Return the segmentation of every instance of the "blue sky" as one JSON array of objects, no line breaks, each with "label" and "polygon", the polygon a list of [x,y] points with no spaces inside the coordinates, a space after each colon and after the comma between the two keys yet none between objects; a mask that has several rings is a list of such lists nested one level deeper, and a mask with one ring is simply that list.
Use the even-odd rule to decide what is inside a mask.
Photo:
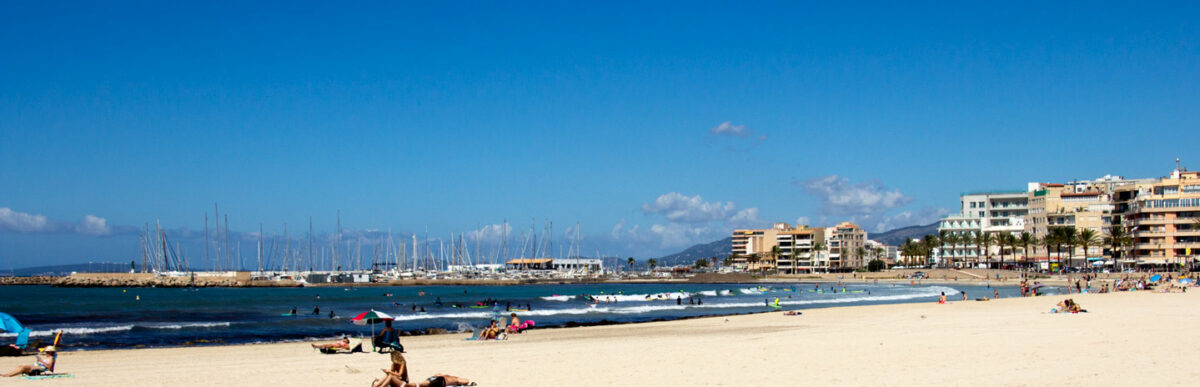
[{"label": "blue sky", "polygon": [[508,220],[516,230],[551,219],[558,235],[579,222],[586,252],[646,258],[725,236],[732,227],[801,219],[818,226],[853,218],[871,231],[932,221],[956,205],[959,192],[985,189],[1023,189],[1026,182],[1096,178],[1108,174],[1136,177],[1164,176],[1180,156],[1186,165],[1199,165],[1200,27],[1194,2],[1010,4],[912,3],[811,4],[788,2],[745,5],[700,2],[508,3],[379,2],[345,6],[298,2],[119,2],[111,3],[5,2],[0,18],[0,209],[0,265],[19,267],[50,263],[132,259],[140,251],[130,229],[159,220],[170,229],[199,231],[217,201],[234,231],[304,229],[311,215],[319,232],[333,231],[338,209],[346,229],[425,233],[441,238]]}]

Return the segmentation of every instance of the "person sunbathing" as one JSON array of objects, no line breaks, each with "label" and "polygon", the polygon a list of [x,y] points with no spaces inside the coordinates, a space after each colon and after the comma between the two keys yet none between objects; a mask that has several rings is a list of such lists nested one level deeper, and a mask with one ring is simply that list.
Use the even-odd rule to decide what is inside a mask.
[{"label": "person sunbathing", "polygon": [[22,365],[17,367],[12,371],[1,376],[12,377],[22,375],[36,376],[51,373],[54,369],[57,355],[55,346],[47,346],[36,356],[33,365]]},{"label": "person sunbathing", "polygon": [[372,383],[372,387],[399,386],[403,386],[407,385],[409,379],[406,364],[406,360],[400,352],[391,352],[391,365],[390,369],[381,369],[385,374],[384,379],[377,379]]},{"label": "person sunbathing", "polygon": [[433,387],[456,386],[474,386],[474,383],[465,378],[458,377],[445,374],[437,374],[420,382],[410,382],[409,379],[406,361],[402,354],[392,351],[391,358],[392,363],[390,369],[381,369],[385,374],[385,378],[373,380],[372,387]]},{"label": "person sunbathing", "polygon": [[492,319],[490,326],[484,329],[479,338],[479,340],[487,340],[496,339],[500,333],[500,329],[497,325],[496,321]]},{"label": "person sunbathing", "polygon": [[519,333],[525,327],[521,323],[520,319],[517,317],[516,313],[511,313],[511,320],[510,324],[507,328],[508,333],[512,334]]},{"label": "person sunbathing", "polygon": [[350,350],[350,340],[348,336],[343,336],[342,340],[338,342],[326,344],[311,344],[312,347],[318,349],[343,349]]}]

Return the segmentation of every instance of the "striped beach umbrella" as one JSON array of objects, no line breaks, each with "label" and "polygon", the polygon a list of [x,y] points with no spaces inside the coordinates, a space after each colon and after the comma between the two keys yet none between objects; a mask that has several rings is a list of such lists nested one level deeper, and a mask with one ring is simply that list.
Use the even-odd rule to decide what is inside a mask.
[{"label": "striped beach umbrella", "polygon": [[394,320],[394,317],[382,312],[371,310],[370,311],[362,313],[351,319],[351,322],[357,325],[375,324],[384,321],[389,321]]},{"label": "striped beach umbrella", "polygon": [[[375,335],[374,326],[375,323],[386,321],[393,321],[394,317],[382,312],[372,310],[362,313],[351,319],[351,322],[357,325],[362,325],[371,324],[371,335],[373,339]],[[374,340],[372,340],[372,344],[374,347]]]}]

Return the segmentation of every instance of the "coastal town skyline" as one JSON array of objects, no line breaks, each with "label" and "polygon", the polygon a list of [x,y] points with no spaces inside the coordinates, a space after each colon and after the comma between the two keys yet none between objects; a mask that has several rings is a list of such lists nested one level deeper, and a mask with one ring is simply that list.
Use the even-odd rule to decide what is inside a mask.
[{"label": "coastal town skyline", "polygon": [[137,259],[137,230],[158,220],[168,229],[201,235],[218,202],[232,232],[282,234],[284,223],[293,237],[306,232],[311,215],[317,235],[334,234],[338,215],[348,232],[372,230],[446,238],[508,223],[513,239],[533,221],[538,232],[553,220],[556,239],[565,242],[576,224],[582,225],[583,255],[653,257],[728,236],[731,229],[783,222],[828,226],[849,220],[872,232],[933,222],[955,210],[962,192],[1024,188],[1027,181],[1060,182],[1114,175],[1132,178],[1161,177],[1180,157],[1185,167],[1200,158],[1194,146],[1200,34],[1185,12],[1163,5],[1078,9],[1069,5],[999,11],[960,4],[928,10],[904,5],[850,6],[779,4],[750,9],[708,4],[688,9],[653,3],[636,13],[622,13],[629,3],[598,10],[575,6],[481,5],[464,10],[436,4],[380,5],[361,10],[253,6],[192,12],[176,4],[153,4],[134,12],[114,12],[96,4],[48,11],[45,4],[15,4],[1,17],[0,38],[10,59],[0,63],[0,264],[6,267]]}]

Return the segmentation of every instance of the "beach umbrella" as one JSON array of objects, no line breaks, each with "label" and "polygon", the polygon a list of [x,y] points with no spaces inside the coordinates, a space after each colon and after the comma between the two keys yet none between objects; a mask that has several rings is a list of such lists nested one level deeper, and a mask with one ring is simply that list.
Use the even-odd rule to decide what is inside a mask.
[{"label": "beach umbrella", "polygon": [[1189,284],[1193,282],[1194,281],[1190,278],[1182,278],[1178,280],[1179,283],[1184,284]]},{"label": "beach umbrella", "polygon": [[363,325],[379,323],[380,322],[394,320],[394,317],[382,312],[371,310],[370,311],[362,313],[351,319],[351,322],[357,325]]},{"label": "beach umbrella", "polygon": [[1150,282],[1157,282],[1162,279],[1161,275],[1157,275],[1157,274],[1150,277]]},{"label": "beach umbrella", "polygon": [[374,324],[383,321],[393,321],[394,317],[382,312],[371,310],[370,311],[362,313],[351,319],[351,322],[357,325],[364,325],[371,324],[371,336],[374,337]]},{"label": "beach umbrella", "polygon": [[13,317],[5,313],[0,313],[0,331],[12,333],[18,333],[24,331],[24,327]]}]

